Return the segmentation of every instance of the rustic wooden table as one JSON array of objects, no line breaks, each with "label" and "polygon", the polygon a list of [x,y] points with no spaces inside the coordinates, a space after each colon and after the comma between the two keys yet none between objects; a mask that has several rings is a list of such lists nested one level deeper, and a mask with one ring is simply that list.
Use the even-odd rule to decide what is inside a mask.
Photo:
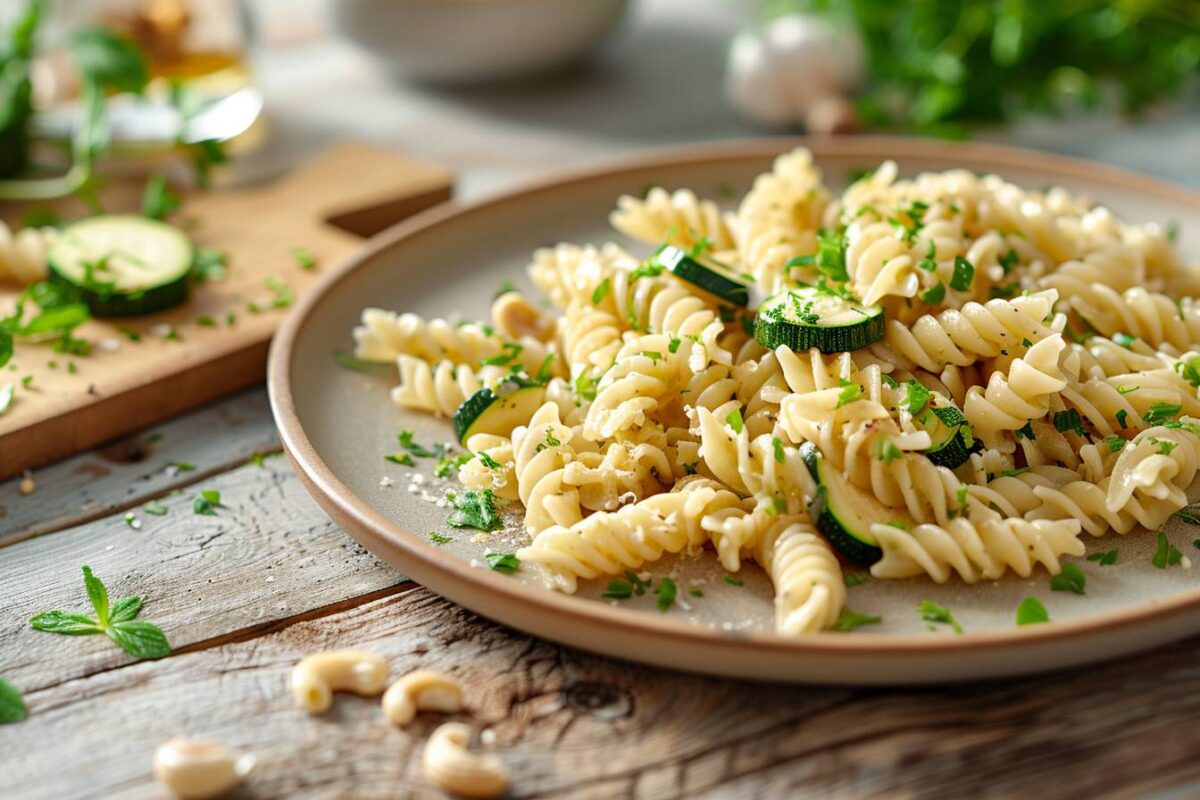
[{"label": "rustic wooden table", "polygon": [[[161,741],[175,734],[214,737],[257,753],[260,762],[245,797],[386,797],[435,794],[419,775],[422,742],[438,720],[419,719],[408,731],[384,725],[375,700],[340,698],[332,713],[315,719],[294,708],[287,690],[288,671],[302,654],[335,647],[367,647],[387,656],[396,675],[418,667],[445,668],[470,687],[470,718],[511,766],[514,797],[889,796],[1200,797],[1200,639],[1121,661],[1026,680],[912,690],[861,690],[760,685],[679,674],[614,661],[529,638],[457,608],[403,577],[364,551],[319,510],[281,457],[254,458],[279,449],[264,391],[256,389],[37,473],[35,494],[21,497],[15,480],[0,486],[0,672],[23,691],[31,716],[21,724],[0,727],[0,798],[162,797],[149,772],[152,753]],[[313,45],[275,55],[263,68],[282,136],[266,158],[288,159],[351,131],[460,167],[468,195],[558,163],[670,140],[744,133],[712,92],[688,102],[685,116],[648,112],[680,94],[658,73],[647,83],[609,64],[573,90],[566,110],[557,84],[493,98],[470,95],[459,104],[420,92],[393,91],[337,46]],[[88,563],[116,595],[139,594],[148,599],[142,616],[165,629],[175,651],[165,660],[136,662],[100,637],[67,638],[32,632],[27,618],[45,609],[86,607],[79,570]],[[1034,131],[1024,139],[1073,150],[1200,185],[1194,113],[1139,127],[1137,148],[1128,147],[1132,134],[1102,122],[1075,139]],[[711,53],[724,46],[723,17],[710,11],[679,18],[677,2],[645,3],[617,54],[653,58],[658,40],[678,43],[696,24],[694,41]],[[615,97],[628,100],[601,123],[571,121],[571,109],[596,108]],[[214,517],[193,514],[193,499],[202,489],[220,490],[223,506]],[[142,510],[152,499],[168,507],[163,517]],[[496,133],[485,146],[478,138],[483,123]],[[348,111],[370,107],[369,121]],[[320,131],[319,142],[295,131]]]}]

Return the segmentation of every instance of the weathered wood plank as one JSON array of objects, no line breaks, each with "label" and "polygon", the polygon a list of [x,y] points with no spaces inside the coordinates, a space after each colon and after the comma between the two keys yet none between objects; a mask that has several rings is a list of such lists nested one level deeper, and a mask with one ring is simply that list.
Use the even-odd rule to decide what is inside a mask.
[{"label": "weathered wood plank", "polygon": [[290,667],[302,654],[320,649],[361,645],[387,656],[396,675],[420,666],[449,670],[464,682],[475,726],[488,733],[510,767],[515,797],[761,797],[1133,796],[1169,786],[1195,788],[1200,773],[1193,746],[1200,729],[1200,641],[1193,640],[1112,665],[1019,681],[921,690],[871,691],[747,684],[631,666],[530,639],[478,618],[417,587],[324,617],[286,625],[260,638],[120,668],[27,694],[31,717],[5,734],[9,767],[0,772],[0,794],[14,798],[87,795],[126,798],[159,796],[149,777],[150,754],[160,741],[174,734],[213,736],[256,752],[261,761],[250,788],[260,797],[399,797],[426,792],[418,770],[423,740],[441,718],[421,718],[407,731],[388,727],[373,700],[341,696],[330,715],[313,719],[293,707],[285,685]]},{"label": "weathered wood plank", "polygon": [[[16,478],[0,484],[0,546],[40,534],[61,530],[140,504],[149,499],[225,471],[249,458],[255,452],[278,450],[279,442],[264,389],[256,389],[110,444],[95,451],[73,457],[35,473],[36,492],[30,496],[21,496]],[[174,461],[195,464],[195,470],[176,473],[167,466]]]},{"label": "weathered wood plank", "polygon": [[[68,638],[34,631],[27,625],[30,615],[55,608],[85,609],[88,605],[79,568],[86,563],[105,581],[114,597],[137,593],[147,599],[143,617],[162,626],[175,648],[261,627],[283,619],[397,585],[405,579],[361,548],[326,516],[304,491],[283,458],[268,459],[262,467],[246,465],[159,500],[169,509],[166,516],[154,516],[134,507],[140,529],[131,528],[120,514],[4,548],[0,556],[0,593],[6,612],[0,616],[0,674],[34,689],[126,663],[130,658],[102,637]],[[197,515],[193,509],[194,496],[201,488],[219,490],[223,505],[216,516]]]}]

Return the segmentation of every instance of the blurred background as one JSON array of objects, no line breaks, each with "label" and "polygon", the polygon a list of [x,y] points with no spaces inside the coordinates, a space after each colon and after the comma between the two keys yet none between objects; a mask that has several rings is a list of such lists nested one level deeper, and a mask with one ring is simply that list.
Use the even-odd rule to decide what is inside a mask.
[{"label": "blurred background", "polygon": [[[460,196],[470,196],[544,172],[648,147],[764,134],[881,132],[1001,141],[1088,157],[1200,187],[1200,1],[1156,0],[1031,2],[1018,0],[342,0],[78,0],[42,3],[2,0],[5,41],[0,89],[0,177],[0,198],[76,187],[26,179],[59,175],[74,159],[95,159],[98,172],[142,169],[180,158],[196,167],[194,179],[239,183],[270,178],[342,139],[367,140],[454,168]],[[120,53],[85,35],[96,24],[135,44],[145,57],[146,75],[131,78]],[[17,131],[24,116],[32,115],[27,142]]]}]

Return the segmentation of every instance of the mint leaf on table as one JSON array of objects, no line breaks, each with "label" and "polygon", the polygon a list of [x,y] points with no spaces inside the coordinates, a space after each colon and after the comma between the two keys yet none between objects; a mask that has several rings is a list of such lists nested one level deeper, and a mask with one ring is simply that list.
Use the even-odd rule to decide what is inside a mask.
[{"label": "mint leaf on table", "polygon": [[520,567],[520,561],[516,555],[512,553],[504,553],[488,552],[484,557],[492,570],[508,573],[516,572]]},{"label": "mint leaf on table", "polygon": [[199,495],[195,498],[193,506],[194,513],[199,515],[216,516],[216,508],[222,507],[220,492],[215,490],[202,490]]},{"label": "mint leaf on table", "polygon": [[26,718],[27,712],[23,699],[19,691],[4,678],[0,676],[0,725],[22,721]]},{"label": "mint leaf on table", "polygon": [[170,653],[170,647],[164,632],[153,623],[136,620],[143,607],[143,599],[135,596],[122,597],[110,605],[108,592],[103,582],[91,572],[90,567],[84,565],[83,570],[86,591],[96,613],[96,618],[80,613],[54,610],[35,615],[30,620],[31,626],[38,631],[70,636],[104,634],[129,654],[141,659],[162,658]]},{"label": "mint leaf on table", "polygon": [[156,175],[149,179],[145,188],[142,201],[142,215],[150,219],[161,220],[180,207],[180,198],[171,192],[164,176]]},{"label": "mint leaf on table", "polygon": [[170,647],[167,639],[162,630],[152,623],[134,620],[115,622],[104,631],[108,637],[128,653],[139,659],[155,659],[164,657],[170,653]]}]

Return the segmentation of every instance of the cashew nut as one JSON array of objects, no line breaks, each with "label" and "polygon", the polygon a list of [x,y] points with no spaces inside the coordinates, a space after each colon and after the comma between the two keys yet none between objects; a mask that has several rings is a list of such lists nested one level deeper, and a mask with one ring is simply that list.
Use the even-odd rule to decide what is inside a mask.
[{"label": "cashew nut", "polygon": [[346,650],[313,654],[301,659],[294,667],[291,676],[291,690],[298,706],[314,714],[326,712],[332,706],[332,694],[336,691],[348,691],[363,696],[377,695],[384,690],[389,674],[388,664],[383,658],[372,653]]},{"label": "cashew nut", "polygon": [[447,723],[435,730],[427,742],[423,757],[424,774],[427,778],[448,792],[465,797],[478,798],[492,798],[502,796],[508,787],[507,771],[502,761],[494,754],[474,754],[467,749],[471,734],[469,726],[459,723]]},{"label": "cashew nut", "polygon": [[252,754],[237,755],[221,742],[193,740],[176,737],[161,744],[154,755],[153,770],[155,777],[177,795],[188,800],[199,800],[203,798],[213,798],[228,792],[240,783],[254,767],[256,760]]},{"label": "cashew nut", "polygon": [[383,714],[394,724],[403,726],[412,721],[418,711],[432,711],[442,713],[456,713],[462,709],[462,689],[457,680],[444,674],[432,671],[420,670],[408,674],[393,683],[384,694],[382,701]]}]

